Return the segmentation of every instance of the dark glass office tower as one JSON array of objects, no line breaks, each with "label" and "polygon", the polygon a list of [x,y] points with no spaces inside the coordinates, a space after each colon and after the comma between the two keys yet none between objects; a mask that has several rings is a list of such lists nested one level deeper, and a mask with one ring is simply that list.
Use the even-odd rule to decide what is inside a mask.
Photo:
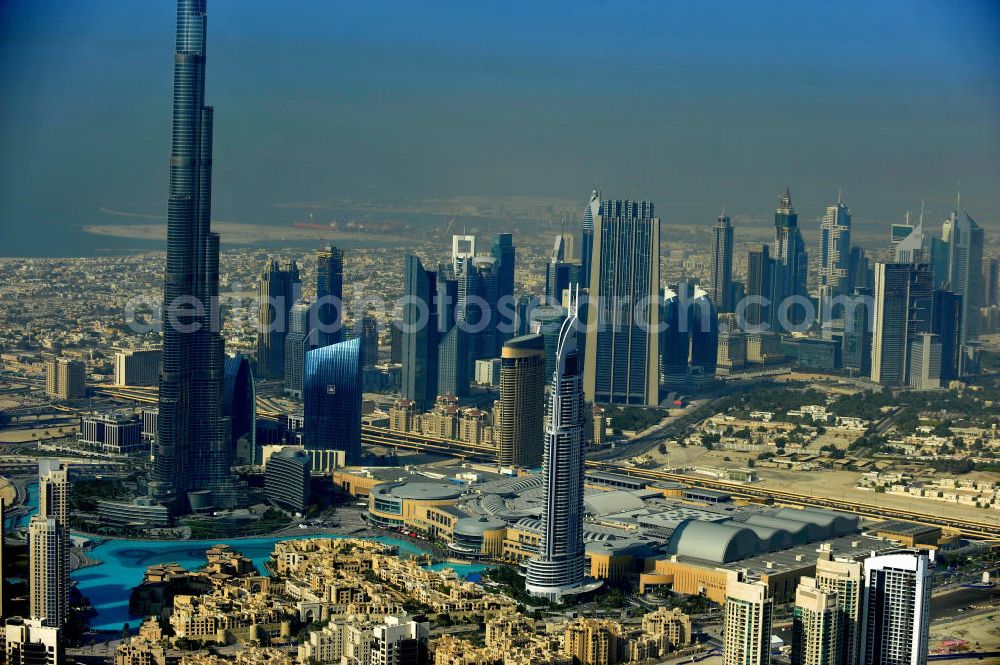
[{"label": "dark glass office tower", "polygon": [[594,227],[592,267],[589,290],[591,312],[581,312],[588,325],[584,371],[584,390],[588,400],[601,403],[619,403],[654,406],[659,404],[659,327],[660,219],[654,216],[654,205],[651,201],[607,200],[602,202]]},{"label": "dark glass office tower", "polygon": [[547,265],[546,276],[545,299],[546,304],[557,306],[563,306],[563,294],[565,290],[575,285],[580,285],[581,265],[553,258]]},{"label": "dark glass office tower", "polygon": [[285,361],[285,343],[289,328],[289,311],[298,300],[301,292],[301,281],[296,263],[292,261],[287,269],[282,269],[276,260],[269,259],[258,280],[258,326],[257,349],[257,376],[266,380],[283,377]]},{"label": "dark glass office tower", "polygon": [[774,259],[782,268],[783,276],[781,293],[779,299],[786,296],[807,295],[808,256],[798,223],[798,216],[791,202],[790,191],[786,188],[785,192],[780,198],[774,219],[775,232]]},{"label": "dark glass office tower", "polygon": [[581,283],[585,288],[590,282],[590,276],[592,268],[593,250],[593,242],[596,217],[600,214],[601,196],[598,191],[594,189],[585,208],[581,221]]},{"label": "dark glass office tower", "polygon": [[984,292],[983,277],[983,265],[984,231],[970,215],[960,208],[952,213],[945,225],[949,250],[948,259],[948,289],[961,297],[961,347],[959,358],[959,376],[964,375],[967,355],[966,347],[969,340],[975,339],[977,335],[977,322]]},{"label": "dark glass office tower", "polygon": [[937,290],[933,294],[933,308],[931,332],[938,335],[941,346],[941,380],[943,386],[947,386],[948,382],[959,377],[961,342],[961,332],[962,300],[960,295],[949,291]]},{"label": "dark glass office tower", "polygon": [[[437,275],[435,306],[438,326],[434,333],[437,339],[438,353],[437,394],[451,394],[463,397],[469,393],[470,377],[472,363],[470,335],[458,325],[466,314],[466,303],[471,282],[474,288],[475,281],[471,268],[472,259],[468,258],[455,259],[460,269],[457,275],[452,264],[442,264]],[[480,309],[472,309],[479,315]]]},{"label": "dark glass office tower", "polygon": [[361,441],[360,436],[363,387],[363,351],[360,337],[310,351],[306,355],[304,375],[304,410],[303,445],[308,450],[345,450],[347,464],[353,465],[361,462]]},{"label": "dark glass office tower", "polygon": [[493,326],[496,330],[493,340],[492,352],[489,357],[498,357],[503,343],[514,336],[512,332],[505,332],[495,327],[502,323],[511,324],[509,315],[505,321],[501,319],[502,313],[508,313],[512,310],[515,279],[516,255],[511,233],[500,233],[495,236],[491,249],[491,254],[495,262],[494,268],[496,277],[496,305]]},{"label": "dark glass office tower", "polygon": [[[470,333],[470,352],[472,360],[498,358],[502,347],[501,339],[508,339],[508,335],[502,335],[498,327],[500,314],[498,305],[499,301],[499,280],[498,263],[493,257],[477,256],[473,258],[461,259],[457,261],[458,305],[456,315],[457,319],[465,322]],[[479,332],[474,332],[476,326],[483,326]]]},{"label": "dark glass office tower", "polygon": [[849,269],[849,285],[851,291],[858,288],[864,288],[871,289],[873,286],[874,278],[869,259],[866,255],[865,250],[861,247],[855,246],[850,248]]},{"label": "dark glass office tower", "polygon": [[231,445],[235,448],[241,438],[249,438],[252,446],[255,441],[256,407],[255,396],[255,383],[253,373],[248,359],[241,355],[225,359],[224,370],[224,385],[223,412],[231,420],[231,428],[230,439]]},{"label": "dark glass office tower", "polygon": [[435,300],[437,272],[425,270],[418,257],[409,254],[405,259],[404,272],[404,299],[402,322],[402,388],[403,396],[413,401],[419,411],[429,410],[434,404],[438,393],[438,319]]},{"label": "dark glass office tower", "polygon": [[664,288],[661,322],[664,328],[660,334],[661,357],[660,372],[666,391],[680,390],[687,381],[690,347],[690,337],[691,329],[688,320],[682,321],[682,317],[687,317],[687,313],[680,304],[676,285]]},{"label": "dark glass office tower", "polygon": [[718,338],[718,313],[707,292],[699,286],[695,286],[688,312],[690,319],[691,343],[691,353],[688,383],[696,385],[709,383],[715,380],[717,364]]},{"label": "dark glass office tower", "polygon": [[[849,310],[845,307],[844,316],[844,330],[842,342],[842,360],[844,368],[853,376],[869,376],[871,369],[871,358],[873,305],[859,304]],[[852,294],[858,302],[863,303],[864,299],[872,297],[872,289],[867,287],[857,287]]]},{"label": "dark glass office tower", "polygon": [[333,245],[317,251],[317,297],[318,345],[323,346],[339,342],[342,338],[343,267],[344,252]]},{"label": "dark glass office tower", "polygon": [[780,266],[775,258],[771,258],[768,245],[762,245],[757,249],[749,250],[748,255],[746,293],[748,300],[742,313],[746,326],[754,328],[765,326],[760,329],[775,333],[778,328],[777,313],[783,288],[784,271],[780,270]]},{"label": "dark glass office tower", "polygon": [[875,275],[871,381],[886,386],[896,386],[907,385],[909,374],[909,352],[911,343],[919,334],[931,332],[933,299],[929,264],[891,263],[877,262]]},{"label": "dark glass office tower", "polygon": [[291,397],[300,399],[302,395],[305,357],[306,353],[316,347],[317,332],[309,328],[312,307],[310,303],[300,301],[293,306],[289,313],[289,330],[285,340],[284,394]]},{"label": "dark glass office tower", "polygon": [[194,507],[230,504],[233,500],[230,471],[234,452],[229,440],[230,423],[222,411],[224,347],[215,304],[218,294],[219,236],[210,229],[213,110],[204,103],[206,16],[205,0],[179,0],[177,7],[177,28],[174,60],[172,142],[169,170],[168,233],[164,289],[162,361],[159,384],[159,412],[149,492],[151,499],[182,515]]},{"label": "dark glass office tower", "polygon": [[379,328],[378,323],[374,316],[365,314],[358,323],[358,327],[357,336],[363,340],[364,350],[364,359],[365,367],[373,367],[377,365],[379,360],[378,354],[379,342]]},{"label": "dark glass office tower", "polygon": [[730,217],[723,212],[718,218],[713,231],[712,262],[711,281],[708,292],[712,302],[720,312],[730,312],[734,306],[733,299],[732,280],[733,229]]}]

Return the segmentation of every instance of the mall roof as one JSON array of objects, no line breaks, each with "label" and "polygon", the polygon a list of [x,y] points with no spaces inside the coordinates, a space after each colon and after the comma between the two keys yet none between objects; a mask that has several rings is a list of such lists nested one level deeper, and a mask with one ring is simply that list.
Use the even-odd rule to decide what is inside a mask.
[{"label": "mall roof", "polygon": [[372,491],[381,494],[388,494],[398,499],[428,501],[440,501],[460,498],[462,488],[451,483],[445,482],[403,482],[399,483],[387,483],[374,487]]}]

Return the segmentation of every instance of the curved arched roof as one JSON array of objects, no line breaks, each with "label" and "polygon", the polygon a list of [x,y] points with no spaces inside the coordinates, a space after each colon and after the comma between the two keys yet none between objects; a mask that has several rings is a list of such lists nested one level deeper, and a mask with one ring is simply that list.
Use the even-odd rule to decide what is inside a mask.
[{"label": "curved arched roof", "polygon": [[471,537],[482,537],[486,531],[495,531],[506,527],[506,522],[502,520],[493,519],[485,517],[470,517],[457,520],[454,530],[455,534]]},{"label": "curved arched roof", "polygon": [[627,490],[610,491],[585,495],[584,499],[585,511],[589,514],[598,516],[640,509],[645,505],[643,499],[632,492]]},{"label": "curved arched roof", "polygon": [[749,528],[734,525],[696,520],[685,520],[674,530],[667,548],[668,553],[700,559],[717,563],[726,563],[764,553],[763,544],[759,537]]},{"label": "curved arched roof", "polygon": [[461,495],[461,490],[454,485],[444,482],[423,482],[419,483],[399,482],[397,483],[385,483],[375,486],[372,491],[380,495],[388,494],[398,499],[409,500],[429,501],[434,500],[438,501],[443,500],[458,499]]},{"label": "curved arched roof", "polygon": [[759,514],[753,514],[746,518],[744,524],[751,529],[754,525],[767,528],[778,529],[784,530],[789,536],[791,543],[795,545],[802,545],[811,542],[815,531],[815,526],[802,522],[778,518],[771,515]]},{"label": "curved arched roof", "polygon": [[480,498],[479,503],[480,507],[488,514],[493,515],[503,511],[506,507],[504,500],[499,496],[495,494],[489,494]]},{"label": "curved arched roof", "polygon": [[821,528],[824,532],[821,538],[825,538],[855,533],[858,529],[858,518],[854,515],[814,509],[798,509],[785,507],[777,511],[777,516],[784,519],[799,521],[814,525]]},{"label": "curved arched roof", "polygon": [[794,544],[791,534],[784,528],[755,524],[748,521],[744,523],[732,521],[727,521],[722,523],[738,527],[750,529],[759,538],[767,552],[774,552],[790,548]]}]

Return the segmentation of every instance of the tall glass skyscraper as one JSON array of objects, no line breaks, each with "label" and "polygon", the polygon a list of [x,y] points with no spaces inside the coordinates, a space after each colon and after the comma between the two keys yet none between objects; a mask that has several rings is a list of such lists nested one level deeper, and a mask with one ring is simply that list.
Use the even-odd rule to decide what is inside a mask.
[{"label": "tall glass skyscraper", "polygon": [[318,332],[318,345],[324,346],[338,342],[344,337],[341,327],[342,320],[343,274],[344,252],[332,245],[317,251],[317,319],[319,326],[328,330]]},{"label": "tall glass skyscraper", "polygon": [[783,269],[784,276],[781,297],[807,294],[808,256],[798,223],[798,217],[791,200],[790,192],[788,188],[780,198],[774,219],[775,232],[774,259]]},{"label": "tall glass skyscraper", "polygon": [[286,270],[281,268],[276,260],[268,259],[258,281],[258,326],[257,349],[257,376],[267,379],[283,377],[284,367],[285,342],[289,327],[289,313],[301,292],[301,282],[297,265],[293,260]]},{"label": "tall glass skyscraper", "polygon": [[514,335],[510,332],[504,332],[496,327],[501,323],[500,316],[501,312],[511,310],[511,305],[503,305],[509,300],[513,299],[515,279],[516,252],[511,233],[499,233],[494,238],[491,249],[492,256],[495,261],[496,287],[496,306],[494,310],[494,320],[492,326],[496,332],[493,339],[493,346],[491,358],[497,357],[504,343]]},{"label": "tall glass skyscraper", "polygon": [[766,331],[776,332],[778,328],[778,310],[781,296],[784,291],[784,280],[785,274],[776,260],[772,258],[767,245],[762,245],[757,249],[753,249],[748,252],[746,294],[748,298],[745,308],[736,314],[742,314],[746,325],[752,327],[767,326]]},{"label": "tall glass skyscraper", "polygon": [[961,297],[960,343],[962,348],[959,358],[959,375],[965,375],[966,344],[970,340],[976,337],[979,312],[984,294],[983,267],[984,231],[971,216],[959,207],[950,217],[945,225],[949,252],[948,269],[948,289]]},{"label": "tall glass skyscraper", "polygon": [[152,456],[153,465],[149,487],[150,498],[177,513],[187,513],[193,505],[225,505],[232,502],[230,469],[234,453],[229,441],[229,423],[222,410],[224,344],[213,304],[218,295],[219,236],[210,229],[213,110],[204,104],[206,17],[205,0],[179,0],[177,7],[177,28],[174,61],[172,143],[169,169],[168,230],[164,291],[162,363],[159,384],[157,434]]},{"label": "tall glass skyscraper", "polygon": [[708,292],[709,296],[719,312],[731,312],[733,307],[732,277],[733,228],[730,217],[723,212],[718,218],[713,232],[711,283]]},{"label": "tall glass skyscraper", "polygon": [[714,381],[716,375],[718,343],[718,313],[707,292],[699,286],[695,286],[689,309],[691,338],[691,348],[689,382],[695,384],[702,384]]},{"label": "tall glass skyscraper", "polygon": [[235,449],[240,438],[247,438],[256,460],[256,401],[254,376],[248,359],[244,356],[239,355],[225,360],[224,369],[224,386],[223,409],[225,415],[231,419],[230,444]]},{"label": "tall glass skyscraper", "polygon": [[[458,274],[452,264],[442,264],[437,275],[435,305],[438,327],[429,333],[437,340],[438,365],[436,394],[451,394],[464,397],[469,391],[472,362],[472,340],[468,332],[459,325],[467,314],[467,302],[470,290],[475,291],[476,278],[472,268],[472,258],[458,259]],[[481,309],[473,308],[476,315],[481,314]]]},{"label": "tall glass skyscraper", "polygon": [[556,369],[557,350],[563,325],[566,319],[566,310],[561,306],[543,305],[532,310],[530,333],[543,335],[546,363],[545,368],[546,378],[551,377]]},{"label": "tall glass skyscraper", "polygon": [[665,390],[672,391],[696,384],[703,384],[714,380],[716,372],[718,347],[718,317],[717,312],[706,291],[699,286],[684,283],[664,289],[661,322],[663,330],[660,334],[661,365],[660,372],[663,378]]},{"label": "tall glass skyscraper", "polygon": [[871,378],[873,382],[888,386],[906,385],[908,381],[910,343],[921,333],[931,332],[933,300],[929,264],[889,263],[877,262],[875,275]]},{"label": "tall glass skyscraper", "polygon": [[308,450],[345,450],[347,464],[359,464],[361,460],[361,409],[363,389],[363,360],[362,339],[356,338],[313,350],[306,354],[304,377],[304,408],[303,445]]},{"label": "tall glass skyscraper", "polygon": [[583,539],[584,495],[584,474],[585,468],[583,431],[585,419],[580,355],[577,348],[576,317],[574,302],[571,316],[563,323],[560,331],[547,413],[543,459],[544,494],[543,498],[542,535],[537,557],[530,559],[527,565],[526,588],[531,595],[557,602],[564,596],[580,590],[584,582],[585,550]]},{"label": "tall glass skyscraper", "polygon": [[659,323],[660,219],[654,216],[654,207],[651,201],[607,200],[601,203],[600,213],[595,220],[589,290],[590,310],[586,315],[587,325],[584,388],[587,399],[594,402],[635,404],[655,406],[659,404]]},{"label": "tall glass skyscraper", "polygon": [[434,303],[437,286],[437,272],[425,270],[418,257],[409,254],[405,259],[404,272],[404,299],[402,321],[402,395],[413,401],[419,411],[429,410],[434,404],[437,396],[439,363],[438,340],[438,314]]},{"label": "tall glass skyscraper", "polygon": [[819,262],[819,275],[820,315],[826,324],[827,310],[831,309],[831,301],[835,296],[847,294],[850,285],[850,253],[851,231],[851,212],[838,196],[836,204],[828,206],[820,225]]},{"label": "tall glass skyscraper", "polygon": [[673,287],[669,286],[664,289],[661,321],[664,330],[660,333],[661,359],[660,372],[667,390],[677,390],[683,388],[687,380],[690,349],[690,339],[691,329],[687,320],[682,321],[682,316],[687,317],[687,312],[680,305],[677,291]]},{"label": "tall glass skyscraper", "polygon": [[581,271],[580,280],[582,285],[586,287],[590,283],[590,279],[593,249],[593,242],[595,226],[595,220],[600,213],[601,199],[600,191],[593,190],[583,213],[581,221]]},{"label": "tall glass skyscraper", "polygon": [[300,301],[294,305],[289,312],[289,330],[285,340],[284,390],[284,394],[296,398],[302,398],[305,354],[316,347],[317,333],[314,329],[310,330],[310,322],[312,307],[309,303]]},{"label": "tall glass skyscraper", "polygon": [[963,309],[961,296],[949,291],[937,290],[933,294],[933,310],[931,331],[938,336],[941,346],[941,380],[943,385],[947,386],[948,382],[959,377],[961,346],[961,318]]}]

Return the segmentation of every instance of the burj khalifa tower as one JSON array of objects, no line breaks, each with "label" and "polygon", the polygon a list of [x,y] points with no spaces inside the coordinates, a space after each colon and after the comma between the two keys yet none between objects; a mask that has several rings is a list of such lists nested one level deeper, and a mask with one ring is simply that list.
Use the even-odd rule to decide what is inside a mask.
[{"label": "burj khalifa tower", "polygon": [[204,104],[206,49],[206,0],[178,0],[176,42],[173,71],[172,145],[169,166],[168,233],[162,316],[163,351],[159,382],[159,408],[149,487],[149,499],[166,506],[174,515],[234,504],[237,494],[230,470],[234,456],[229,444],[229,419],[223,415],[224,345],[218,313],[219,235],[210,229],[213,119],[213,109]]}]

